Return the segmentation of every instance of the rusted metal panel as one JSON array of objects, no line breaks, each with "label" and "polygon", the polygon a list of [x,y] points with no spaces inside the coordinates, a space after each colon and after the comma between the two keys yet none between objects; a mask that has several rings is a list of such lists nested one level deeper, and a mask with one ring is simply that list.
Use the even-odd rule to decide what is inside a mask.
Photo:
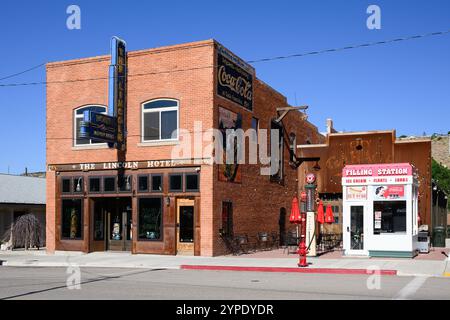
[{"label": "rusted metal panel", "polygon": [[[318,184],[320,192],[327,193],[342,193],[341,181],[342,177],[342,170],[345,165],[356,164],[366,164],[389,163],[393,163],[393,140],[395,136],[393,132],[375,132],[373,133],[335,134],[328,135],[327,146],[310,147],[300,148],[300,156],[305,157],[320,157],[319,165],[321,169],[318,173]],[[298,180],[303,182],[302,177],[301,175]],[[306,165],[304,170],[310,169]]]},{"label": "rusted metal panel", "polygon": [[321,169],[318,172],[313,170],[314,163],[304,163],[299,169],[299,188],[302,189],[304,184],[306,173],[311,172],[316,172],[317,176],[318,192],[323,193],[338,194],[342,193],[342,187],[341,183],[342,175],[342,170],[345,165],[366,164],[401,163],[411,163],[418,169],[421,183],[420,188],[420,208],[422,223],[431,224],[431,141],[396,142],[396,136],[395,131],[376,131],[372,132],[362,132],[338,134],[328,134],[326,144],[322,145],[317,145],[299,146],[298,153],[300,157],[320,157],[319,165]]},{"label": "rusted metal panel", "polygon": [[419,188],[419,212],[421,216],[422,222],[424,224],[432,225],[431,216],[431,203],[432,199],[431,190],[431,182],[432,174],[431,170],[432,156],[431,152],[432,148],[431,141],[412,141],[395,143],[395,155],[394,162],[408,162],[414,165],[418,171],[418,177],[420,185]]}]

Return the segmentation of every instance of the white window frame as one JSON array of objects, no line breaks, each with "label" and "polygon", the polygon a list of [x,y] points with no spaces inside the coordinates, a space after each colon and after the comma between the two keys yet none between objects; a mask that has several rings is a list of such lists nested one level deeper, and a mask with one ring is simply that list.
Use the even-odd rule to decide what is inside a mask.
[{"label": "white window frame", "polygon": [[77,144],[77,119],[81,119],[85,116],[83,114],[79,115],[76,112],[82,109],[94,107],[98,107],[105,108],[105,111],[101,113],[104,114],[108,114],[108,110],[107,106],[102,105],[90,104],[89,105],[85,105],[74,109],[73,114],[73,145],[74,147],[93,146],[104,146],[108,144],[106,143],[93,143],[91,138],[90,140],[89,138],[89,143],[81,144]]},{"label": "white window frame", "polygon": [[[180,107],[180,103],[178,99],[164,98],[157,99],[153,99],[142,103],[141,108],[141,143],[155,143],[162,142],[179,141],[179,132],[180,128],[179,123],[180,112],[179,111]],[[176,138],[166,139],[161,139],[161,113],[167,111],[177,111],[177,128],[176,130],[177,134]],[[159,113],[159,139],[151,140],[146,140],[144,133],[145,129],[144,122],[144,115],[148,113]],[[157,101],[173,101],[177,103],[177,106],[173,107],[169,107],[153,108],[146,110],[144,108],[145,105],[152,102],[156,102]]]}]

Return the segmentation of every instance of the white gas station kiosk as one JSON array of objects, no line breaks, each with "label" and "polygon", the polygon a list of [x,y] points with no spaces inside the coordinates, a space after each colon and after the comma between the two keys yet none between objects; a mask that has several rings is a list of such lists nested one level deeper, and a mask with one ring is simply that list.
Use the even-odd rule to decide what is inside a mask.
[{"label": "white gas station kiosk", "polygon": [[396,257],[411,258],[417,255],[418,242],[418,187],[417,172],[413,166],[405,163],[397,164],[351,165],[345,167],[342,174],[343,198],[343,244],[345,255],[358,255],[374,257]]}]

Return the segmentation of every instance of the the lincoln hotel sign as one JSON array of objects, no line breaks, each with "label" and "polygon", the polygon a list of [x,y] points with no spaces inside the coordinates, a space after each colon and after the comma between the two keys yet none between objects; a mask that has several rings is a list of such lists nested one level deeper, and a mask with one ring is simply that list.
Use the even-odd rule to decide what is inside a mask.
[{"label": "the lincoln hotel sign", "polygon": [[228,99],[251,111],[253,108],[253,75],[249,73],[239,66],[220,53],[218,55],[218,73],[217,71],[218,78],[217,85],[218,83],[217,91],[218,95]]}]

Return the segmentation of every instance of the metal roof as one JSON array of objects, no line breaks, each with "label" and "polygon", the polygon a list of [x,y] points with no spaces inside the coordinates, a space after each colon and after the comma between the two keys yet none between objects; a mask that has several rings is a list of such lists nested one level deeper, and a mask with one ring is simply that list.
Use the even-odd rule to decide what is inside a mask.
[{"label": "metal roof", "polygon": [[19,176],[0,174],[0,203],[19,204],[46,204],[46,178],[40,178],[24,176]]}]

